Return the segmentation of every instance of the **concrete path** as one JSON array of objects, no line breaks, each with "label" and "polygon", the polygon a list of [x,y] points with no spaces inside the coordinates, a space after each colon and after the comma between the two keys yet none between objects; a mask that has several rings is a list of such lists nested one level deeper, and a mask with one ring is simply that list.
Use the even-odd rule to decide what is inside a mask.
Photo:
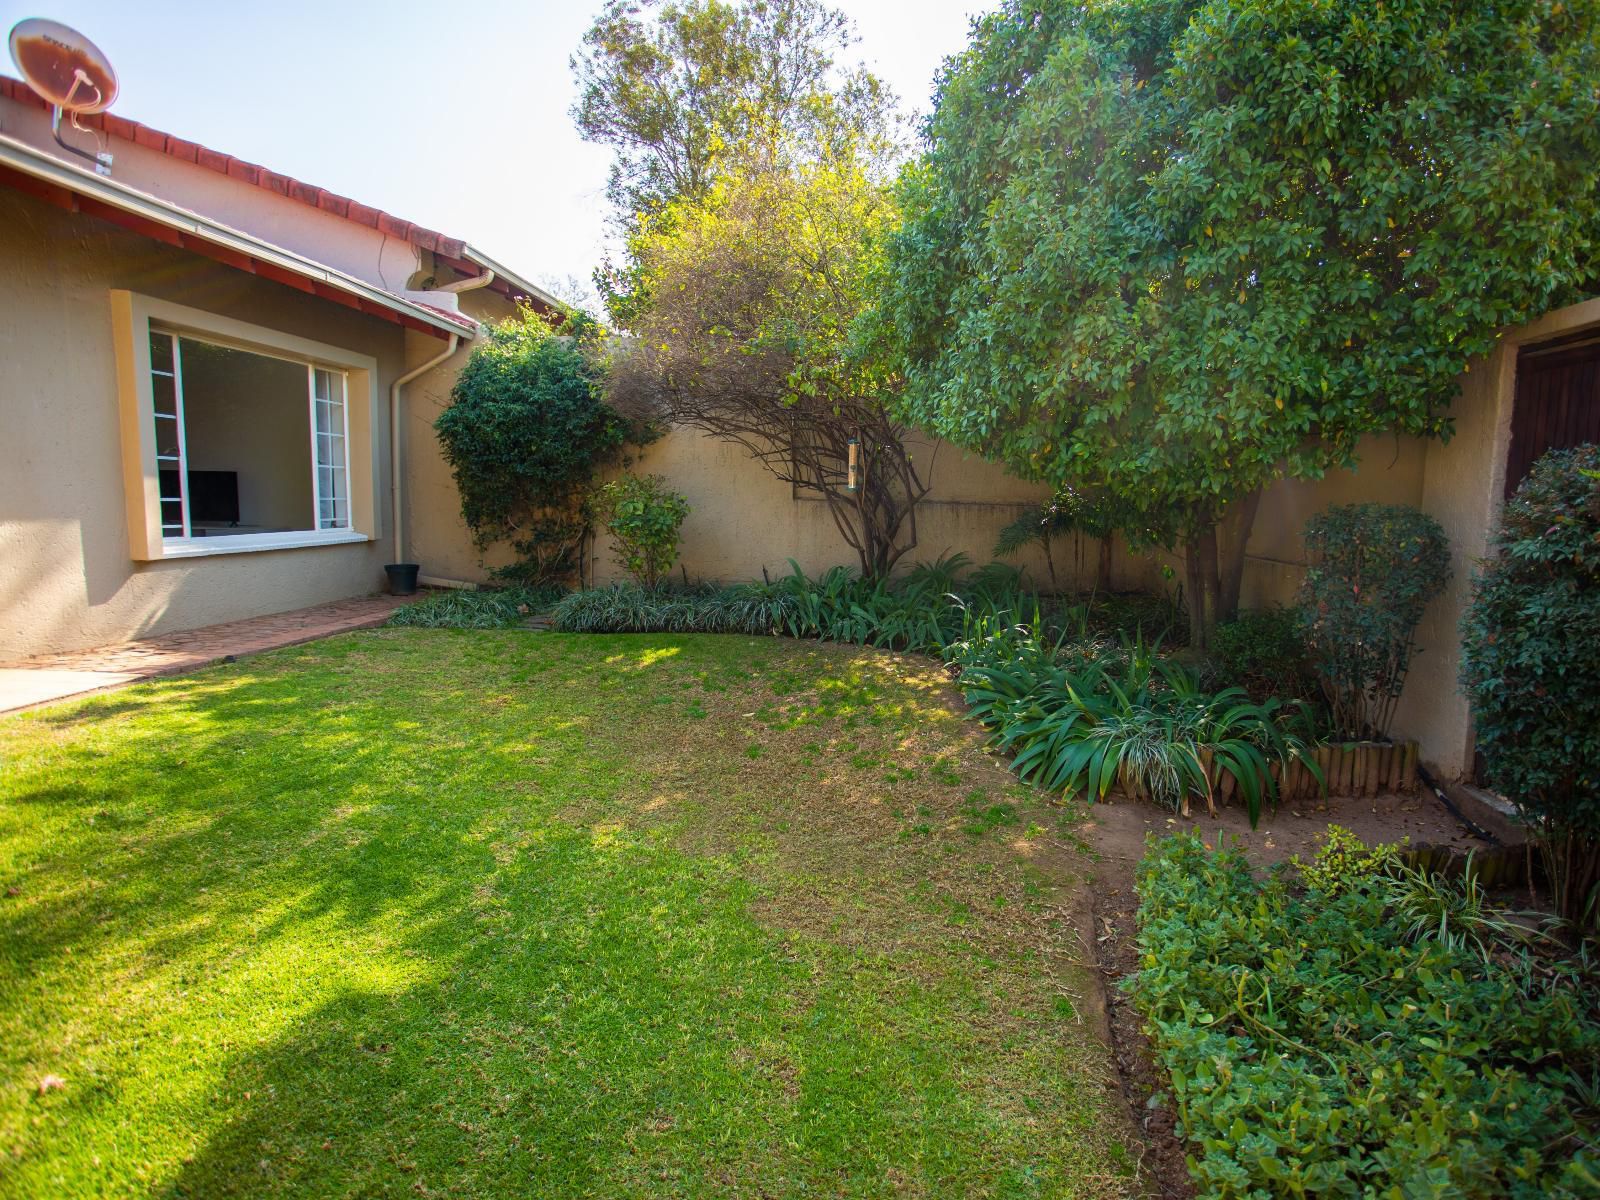
[{"label": "concrete path", "polygon": [[156,677],[194,670],[229,657],[235,658],[384,623],[395,608],[416,598],[380,595],[353,599],[127,643],[0,664],[0,713],[15,711]]}]

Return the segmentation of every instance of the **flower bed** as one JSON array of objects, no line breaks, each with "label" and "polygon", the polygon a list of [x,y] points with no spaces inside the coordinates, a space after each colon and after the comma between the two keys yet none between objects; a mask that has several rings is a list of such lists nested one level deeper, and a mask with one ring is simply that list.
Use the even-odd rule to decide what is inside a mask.
[{"label": "flower bed", "polygon": [[1477,893],[1340,851],[1303,874],[1257,880],[1239,849],[1206,850],[1196,835],[1156,842],[1140,871],[1140,967],[1134,990],[1192,1149],[1190,1169],[1203,1195],[1222,1197],[1313,1196],[1463,1196],[1572,1197],[1600,1195],[1600,981],[1492,914]]}]

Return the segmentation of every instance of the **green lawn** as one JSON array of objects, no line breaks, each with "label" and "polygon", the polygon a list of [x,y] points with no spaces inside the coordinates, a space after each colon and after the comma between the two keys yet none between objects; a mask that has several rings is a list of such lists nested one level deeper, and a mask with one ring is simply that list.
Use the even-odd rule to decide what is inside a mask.
[{"label": "green lawn", "polygon": [[1067,910],[1080,866],[1067,816],[1039,805],[987,754],[932,663],[840,647],[764,639],[388,630],[351,635],[0,722],[0,1196],[1082,1196],[1129,1191],[1133,1158],[1107,1052],[1081,1018],[1081,953]]}]

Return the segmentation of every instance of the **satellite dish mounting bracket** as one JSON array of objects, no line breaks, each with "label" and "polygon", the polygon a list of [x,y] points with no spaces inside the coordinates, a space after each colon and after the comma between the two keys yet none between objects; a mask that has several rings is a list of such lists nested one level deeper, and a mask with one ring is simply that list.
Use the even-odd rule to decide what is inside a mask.
[{"label": "satellite dish mounting bracket", "polygon": [[[110,177],[113,163],[113,155],[104,149],[104,141],[95,135],[99,149],[93,154],[69,143],[62,137],[61,126],[64,106],[56,103],[52,108],[51,133],[57,144],[70,153],[92,163],[97,174]],[[75,73],[75,78],[66,98],[69,107],[81,87],[87,87],[95,92],[95,105],[99,104],[103,93],[80,67]],[[71,123],[73,128],[86,133],[93,133],[78,122],[78,109],[73,107]]]}]

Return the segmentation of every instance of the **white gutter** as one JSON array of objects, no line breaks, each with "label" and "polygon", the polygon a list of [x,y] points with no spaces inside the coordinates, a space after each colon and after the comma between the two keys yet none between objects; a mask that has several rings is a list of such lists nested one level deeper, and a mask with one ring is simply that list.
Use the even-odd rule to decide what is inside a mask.
[{"label": "white gutter", "polygon": [[469,245],[464,249],[463,258],[491,272],[499,278],[530,297],[553,309],[560,310],[568,306],[544,289],[520,276],[475,248]]},{"label": "white gutter", "polygon": [[343,272],[130,187],[114,179],[99,177],[8,135],[0,133],[0,163],[22,173],[88,197],[151,222],[335,288],[410,317],[444,333],[458,336],[469,332],[463,324]]},{"label": "white gutter", "polygon": [[487,269],[484,274],[437,287],[435,290],[448,293],[457,294],[481,288],[493,282],[496,277],[496,272],[492,269]]},{"label": "white gutter", "polygon": [[[395,562],[405,562],[403,534],[403,472],[401,448],[401,390],[403,386],[441,364],[453,356],[460,344],[460,335],[452,332],[446,349],[438,355],[394,380],[390,390],[391,460],[394,545]],[[494,270],[486,270],[482,275],[455,283],[439,290],[457,294],[487,286],[496,278]]]}]

